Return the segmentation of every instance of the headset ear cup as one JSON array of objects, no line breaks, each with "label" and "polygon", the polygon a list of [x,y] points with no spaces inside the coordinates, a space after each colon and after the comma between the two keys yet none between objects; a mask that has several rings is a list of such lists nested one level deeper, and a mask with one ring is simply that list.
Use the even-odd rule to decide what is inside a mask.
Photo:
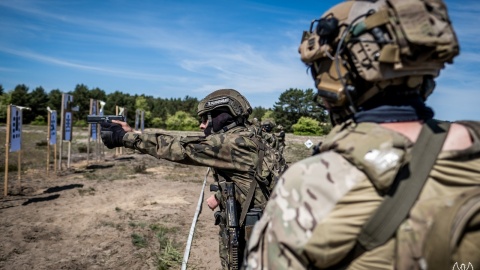
[{"label": "headset ear cup", "polygon": [[335,18],[331,13],[330,15],[326,17],[319,20],[317,24],[316,31],[317,35],[320,36],[319,43],[320,41],[320,45],[330,45],[333,41],[338,35],[339,31],[339,27],[338,26],[339,22],[337,18]]}]

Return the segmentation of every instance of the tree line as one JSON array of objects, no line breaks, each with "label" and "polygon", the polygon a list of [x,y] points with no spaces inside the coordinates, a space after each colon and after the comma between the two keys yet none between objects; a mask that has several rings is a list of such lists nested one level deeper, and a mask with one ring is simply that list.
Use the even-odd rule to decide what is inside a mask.
[{"label": "tree line", "polygon": [[[104,114],[115,114],[116,105],[122,107],[127,111],[127,120],[132,127],[134,123],[135,110],[144,110],[144,120],[145,127],[172,129],[198,130],[198,118],[196,114],[198,99],[187,95],[183,98],[163,98],[144,95],[134,95],[117,91],[108,94],[100,88],[89,89],[85,84],[77,84],[73,91],[64,92],[59,89],[53,89],[47,93],[43,87],[39,86],[30,91],[29,87],[23,84],[18,85],[12,90],[6,91],[0,83],[0,121],[6,123],[6,106],[10,104],[29,107],[32,109],[23,111],[23,124],[46,124],[47,108],[61,112],[62,93],[70,94],[74,98],[73,102],[74,106],[78,106],[79,110],[73,114],[74,118],[74,125],[86,125],[85,117],[89,114],[90,104],[90,99],[105,101]],[[315,103],[315,92],[311,89],[304,90],[291,88],[282,92],[272,108],[254,107],[250,120],[256,118],[260,121],[267,119],[273,120],[278,125],[282,125],[288,133],[295,131],[295,125],[316,125],[314,133],[326,133],[325,127],[329,121],[327,111]],[[312,126],[307,128],[311,130]]]}]

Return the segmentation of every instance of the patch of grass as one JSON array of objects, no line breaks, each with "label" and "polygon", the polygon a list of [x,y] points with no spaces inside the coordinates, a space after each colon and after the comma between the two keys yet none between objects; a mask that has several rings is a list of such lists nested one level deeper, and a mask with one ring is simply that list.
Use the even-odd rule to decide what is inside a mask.
[{"label": "patch of grass", "polygon": [[158,224],[150,224],[149,227],[152,231],[158,231],[162,229],[162,228],[163,227]]},{"label": "patch of grass", "polygon": [[37,141],[36,144],[37,147],[46,147],[48,144],[47,140],[40,140],[42,141]]},{"label": "patch of grass", "polygon": [[308,149],[304,144],[298,143],[292,143],[288,145],[288,150],[287,148],[284,152],[284,157],[286,161],[288,164],[292,164],[305,158],[310,157],[312,152],[312,148]]},{"label": "patch of grass", "polygon": [[124,229],[122,225],[117,223],[115,223],[111,221],[102,221],[100,224],[100,226],[111,227],[117,229],[119,231],[124,231]]},{"label": "patch of grass", "polygon": [[175,241],[175,237],[178,231],[178,227],[168,227],[162,224],[156,223],[147,224],[141,221],[130,221],[128,225],[136,231],[131,233],[132,244],[138,249],[145,248],[149,250],[154,259],[156,269],[178,269],[182,261],[182,257],[181,246]]},{"label": "patch of grass", "polygon": [[108,221],[102,221],[101,224],[103,226],[111,227],[115,227],[116,226],[114,222]]},{"label": "patch of grass", "polygon": [[87,150],[87,145],[82,143],[83,144],[78,144],[77,148],[79,153],[87,153],[88,149]]},{"label": "patch of grass", "polygon": [[179,266],[180,265],[182,261],[182,257],[181,253],[172,241],[168,240],[167,241],[163,246],[163,249],[161,253],[156,255],[157,267],[158,270],[165,270],[174,268]]},{"label": "patch of grass", "polygon": [[95,189],[92,187],[91,187],[87,189],[78,189],[79,194],[82,196],[88,195],[92,196],[95,195]]},{"label": "patch of grass", "polygon": [[[17,172],[18,170],[18,165],[16,164],[9,164],[8,167],[8,171],[11,172]],[[5,172],[5,162],[0,165],[0,172]]]},{"label": "patch of grass", "polygon": [[144,222],[138,222],[130,221],[129,224],[130,227],[135,228],[140,227],[138,228],[143,228],[147,227],[147,224]]},{"label": "patch of grass", "polygon": [[99,176],[93,172],[87,171],[82,175],[86,178],[85,179],[91,180],[95,180],[99,178]]},{"label": "patch of grass", "polygon": [[149,226],[151,230],[156,232],[156,236],[160,247],[160,252],[155,254],[157,266],[157,269],[161,270],[174,268],[179,266],[182,261],[182,256],[179,250],[179,245],[169,238],[167,234],[173,233],[177,231],[177,228],[170,228],[157,224],[153,224]]},{"label": "patch of grass", "polygon": [[147,241],[144,236],[141,235],[136,233],[132,233],[131,236],[133,245],[138,248],[143,248],[147,247]]},{"label": "patch of grass", "polygon": [[[126,176],[131,174],[131,169],[125,165],[123,164],[119,164],[121,165],[116,164],[116,165],[109,168],[87,171],[84,172],[83,175],[87,180],[110,181],[121,180],[126,179]],[[129,176],[129,180],[133,178]]]},{"label": "patch of grass", "polygon": [[147,173],[146,168],[146,167],[145,163],[143,163],[135,165],[133,169],[134,173],[138,173],[145,174]]}]

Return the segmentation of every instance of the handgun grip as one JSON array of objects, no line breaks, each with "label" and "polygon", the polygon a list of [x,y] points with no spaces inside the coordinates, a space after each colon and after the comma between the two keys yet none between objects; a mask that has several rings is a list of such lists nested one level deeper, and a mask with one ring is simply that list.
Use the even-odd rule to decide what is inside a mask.
[{"label": "handgun grip", "polygon": [[219,190],[218,184],[217,184],[213,183],[215,184],[210,184],[210,190],[211,192],[215,192]]}]

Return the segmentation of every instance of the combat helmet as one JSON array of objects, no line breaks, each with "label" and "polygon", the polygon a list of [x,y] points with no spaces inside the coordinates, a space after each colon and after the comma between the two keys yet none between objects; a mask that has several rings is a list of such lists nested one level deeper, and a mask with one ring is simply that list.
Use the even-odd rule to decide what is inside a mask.
[{"label": "combat helmet", "polygon": [[200,116],[212,111],[222,109],[226,109],[235,117],[244,117],[246,120],[252,112],[252,108],[250,104],[247,99],[236,90],[232,89],[220,89],[211,93],[199,102],[198,107],[197,114]]},{"label": "combat helmet", "polygon": [[401,95],[418,94],[425,100],[432,92],[435,85],[434,80],[446,63],[452,63],[454,57],[459,54],[459,45],[450,21],[445,4],[442,0],[380,0],[374,1],[358,0],[340,3],[323,14],[320,19],[313,20],[308,31],[304,31],[299,51],[302,60],[310,70],[320,97],[327,102],[334,123],[342,122],[346,118],[362,108],[371,98],[378,98],[380,93],[392,91]]},{"label": "combat helmet", "polygon": [[236,90],[232,89],[220,89],[211,93],[199,102],[197,111],[197,115],[203,118],[208,118],[209,122],[209,125],[212,125],[212,111],[227,111],[235,120],[235,122],[223,129],[225,131],[239,124],[245,123],[248,119],[253,110],[250,104],[246,98]]},{"label": "combat helmet", "polygon": [[262,120],[261,125],[262,129],[269,133],[272,132],[273,128],[274,128],[275,124],[274,122],[268,119],[267,119],[263,121]]}]

